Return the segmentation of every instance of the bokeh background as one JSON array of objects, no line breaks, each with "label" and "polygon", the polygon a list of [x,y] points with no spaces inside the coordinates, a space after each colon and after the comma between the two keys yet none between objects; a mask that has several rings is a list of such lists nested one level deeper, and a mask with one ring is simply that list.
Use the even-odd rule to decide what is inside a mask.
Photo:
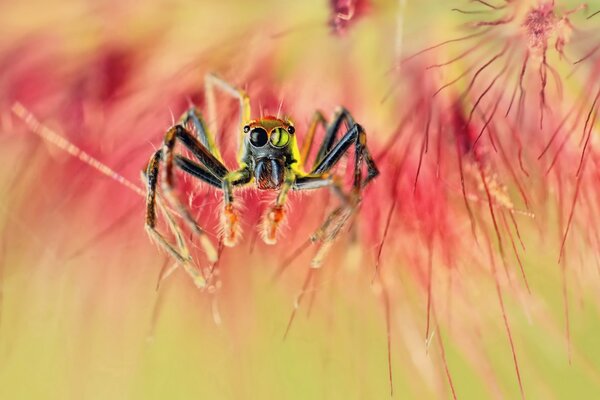
[{"label": "bokeh background", "polygon": [[[33,0],[0,4],[0,399],[235,399],[526,398],[543,399],[594,398],[600,394],[599,239],[597,112],[600,30],[600,1],[515,1],[367,0],[357,1],[117,1]],[[243,202],[244,240],[220,255],[218,287],[199,291],[181,269],[157,286],[159,272],[173,262],[150,241],[143,228],[144,198],[45,140],[11,110],[17,101],[46,126],[140,187],[139,173],[169,126],[193,102],[203,109],[203,75],[211,71],[248,92],[256,116],[277,113],[279,108],[295,122],[300,140],[317,108],[330,118],[336,106],[345,105],[368,132],[368,143],[382,174],[365,192],[359,215],[337,241],[324,264],[303,290],[314,245],[288,263],[287,259],[319,225],[335,200],[325,191],[291,196],[287,224],[276,247],[257,241],[257,225],[272,196],[245,191],[238,196]],[[194,214],[217,243],[220,193],[181,176]],[[228,166],[235,166],[237,108],[235,102],[220,95],[217,137]],[[207,266],[201,252],[193,250],[199,267]],[[422,50],[455,38],[462,38],[417,55]],[[437,88],[461,78],[437,95]],[[296,318],[283,339],[293,310]]]}]

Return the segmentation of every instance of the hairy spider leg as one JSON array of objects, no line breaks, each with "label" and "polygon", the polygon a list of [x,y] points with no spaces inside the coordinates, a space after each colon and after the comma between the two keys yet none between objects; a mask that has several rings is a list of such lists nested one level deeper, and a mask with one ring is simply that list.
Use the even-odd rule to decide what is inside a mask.
[{"label": "hairy spider leg", "polygon": [[216,144],[215,138],[207,128],[206,123],[201,113],[195,106],[191,106],[182,116],[180,119],[180,123],[184,126],[192,125],[194,128],[200,141],[219,161],[223,162],[223,160],[219,150]]},{"label": "hairy spider leg", "polygon": [[[149,233],[164,249],[175,257],[185,267],[187,263],[191,263],[191,257],[183,241],[178,240],[181,235],[180,230],[176,228],[174,232],[177,242],[178,251],[174,245],[169,244],[162,234],[156,230],[156,187],[158,182],[159,166],[161,161],[165,164],[162,176],[162,187],[165,197],[189,226],[198,236],[209,261],[214,264],[217,260],[217,251],[205,232],[198,225],[192,217],[187,207],[182,203],[174,192],[175,186],[173,169],[174,165],[186,172],[216,187],[221,187],[223,180],[228,173],[226,168],[199,140],[181,125],[175,125],[166,132],[162,149],[156,151],[150,160],[145,173],[147,188],[146,228]],[[173,151],[178,140],[201,162],[201,165],[180,155],[175,155]],[[170,226],[169,218],[166,219]]]},{"label": "hairy spider leg", "polygon": [[313,115],[309,128],[306,135],[303,140],[302,147],[300,153],[300,160],[298,160],[300,170],[304,170],[306,164],[310,155],[310,152],[312,148],[315,133],[319,125],[323,126],[324,129],[327,130],[327,121],[323,115],[321,111],[317,110]]},{"label": "hairy spider leg", "polygon": [[343,107],[339,107],[335,113],[331,124],[327,127],[325,135],[317,154],[313,168],[322,161],[325,156],[332,148],[336,139],[337,134],[340,130],[342,122],[345,122],[346,130],[347,131],[352,128],[356,124],[355,120],[348,110]]},{"label": "hairy spider leg", "polygon": [[[184,267],[184,269],[192,279],[195,285],[200,288],[204,288],[206,284],[205,279],[194,266],[187,246],[182,233],[169,210],[165,207],[157,196],[156,187],[162,151],[159,150],[154,153],[149,162],[146,170],[142,172],[142,180],[147,185],[148,191],[146,202],[146,229],[152,239],[157,243]],[[156,209],[157,205],[165,219],[170,230],[175,237],[176,242],[176,246],[169,243],[156,229]],[[166,274],[161,273],[158,284],[169,276],[172,271]]]},{"label": "hairy spider leg", "polygon": [[[218,88],[226,94],[238,100],[240,104],[240,114],[238,142],[238,153],[237,157],[238,165],[238,169],[226,174],[222,179],[222,189],[224,193],[224,207],[221,216],[221,228],[223,236],[223,244],[229,247],[236,245],[241,235],[241,230],[240,219],[238,213],[234,207],[233,200],[233,186],[243,185],[249,183],[252,178],[252,174],[241,158],[245,152],[245,145],[243,128],[251,119],[251,113],[250,100],[247,94],[243,91],[235,87],[214,74],[205,74],[205,99],[208,112],[208,119],[210,130],[218,137],[217,115],[215,93],[215,89]],[[215,145],[216,157],[220,158]]]},{"label": "hairy spider leg", "polygon": [[[324,139],[319,150],[312,170],[308,173],[304,172],[297,177],[291,190],[309,190],[330,187],[348,211],[353,209],[351,197],[345,193],[339,178],[329,172],[337,163],[352,144],[352,129],[358,126],[350,113],[347,109],[340,107],[336,112],[332,121],[329,126],[319,110],[315,113],[302,147],[300,165],[306,165],[311,149],[316,128],[319,123],[323,124],[326,131]],[[311,263],[317,267],[319,267],[327,250],[331,245],[337,234],[352,214],[342,215],[343,207],[338,207],[329,213],[325,221],[316,231],[279,266],[274,276],[278,277],[285,271],[294,259],[308,247],[310,243],[315,243],[325,238],[329,226],[336,220],[339,227],[332,230],[336,232],[330,240],[325,240],[326,244],[318,253]],[[367,176],[354,191],[358,192],[380,173],[379,172],[367,147],[361,146],[367,168]],[[344,120],[348,129],[334,150],[332,150],[337,135]],[[355,173],[360,168],[360,163],[355,169]],[[327,155],[327,161],[323,161]]]},{"label": "hairy spider leg", "polygon": [[244,140],[243,126],[247,124],[251,119],[251,109],[249,96],[243,91],[235,87],[214,74],[205,74],[205,99],[207,108],[210,130],[218,137],[217,115],[215,93],[215,88],[218,88],[226,94],[238,100],[240,104],[240,114],[238,142],[238,163],[241,163],[241,158],[244,151]]},{"label": "hairy spider leg", "polygon": [[[351,115],[346,110],[341,109],[332,124],[338,128],[326,133],[326,138],[320,149],[328,148],[308,176],[298,177],[292,189],[297,190],[306,190],[330,186],[342,198],[342,204],[329,213],[322,225],[311,235],[310,242],[320,244],[311,261],[311,267],[307,273],[306,281],[307,283],[315,270],[320,268],[335,239],[347,222],[354,214],[360,201],[360,192],[379,172],[370,154],[366,149],[366,134],[363,128],[355,122]],[[352,190],[349,195],[344,193],[341,187],[329,173],[337,164],[344,154],[349,150],[353,144],[355,148],[354,175]],[[352,125],[334,146],[335,135],[343,118],[352,121]],[[307,285],[305,284],[290,317],[285,335],[286,337],[295,317],[298,306]],[[362,178],[362,164],[364,160],[367,167],[367,177]],[[276,274],[280,274],[286,266],[285,263]]]},{"label": "hairy spider leg", "polygon": [[182,125],[177,125],[168,130],[164,138],[163,152],[164,172],[162,176],[162,188],[165,196],[178,211],[184,220],[195,233],[197,234],[210,262],[213,263],[217,261],[217,252],[204,231],[200,228],[191,215],[188,209],[181,201],[175,192],[174,172],[173,171],[175,154],[174,149],[176,142],[179,141],[207,168],[207,172],[211,174],[216,178],[222,180],[228,173],[227,168],[193,135]]},{"label": "hairy spider leg", "polygon": [[[336,112],[332,121],[331,124],[326,127],[326,133],[320,148],[319,149],[315,160],[314,169],[319,164],[332,149],[335,142],[337,133],[340,132],[341,123],[345,121],[347,133],[353,126],[357,125],[351,113],[345,107],[340,107]],[[361,187],[365,186],[374,178],[379,174],[378,170],[368,149],[365,144],[363,150],[364,160],[367,166],[368,175],[364,182],[362,182]],[[306,152],[307,156],[310,152],[310,147],[312,144],[312,138],[311,136],[309,147]],[[303,158],[303,163],[306,163],[306,158]],[[332,165],[327,171],[333,167]]]},{"label": "hairy spider leg", "polygon": [[[333,210],[327,217],[325,221],[317,231],[311,237],[312,242],[320,242],[319,247],[311,263],[311,267],[318,269],[336,237],[348,220],[354,213],[360,201],[360,192],[379,172],[370,154],[366,149],[366,134],[361,126],[355,123],[325,155],[315,166],[310,175],[330,179],[330,183],[336,192],[341,190],[340,186],[334,185],[335,179],[330,178],[329,171],[335,167],[344,154],[354,145],[355,150],[354,167],[354,176],[351,194],[344,195],[347,200],[343,200],[343,205]],[[362,164],[364,160],[367,167],[367,177],[362,178]],[[309,184],[301,179],[300,184]],[[300,186],[297,190],[308,188]]]}]

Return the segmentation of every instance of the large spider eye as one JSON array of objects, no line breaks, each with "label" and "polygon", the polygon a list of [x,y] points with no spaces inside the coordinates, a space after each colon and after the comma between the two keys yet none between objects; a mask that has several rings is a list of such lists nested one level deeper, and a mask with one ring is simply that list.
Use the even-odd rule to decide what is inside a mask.
[{"label": "large spider eye", "polygon": [[289,132],[282,128],[274,128],[271,132],[270,141],[273,146],[278,147],[283,147],[287,145],[290,137]]},{"label": "large spider eye", "polygon": [[250,141],[253,146],[257,147],[261,147],[265,145],[268,141],[268,136],[266,131],[262,128],[254,128],[250,133]]}]

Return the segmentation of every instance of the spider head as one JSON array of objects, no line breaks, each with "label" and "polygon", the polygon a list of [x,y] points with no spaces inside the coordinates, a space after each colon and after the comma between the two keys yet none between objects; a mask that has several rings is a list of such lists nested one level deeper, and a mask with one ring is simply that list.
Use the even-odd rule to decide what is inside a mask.
[{"label": "spider head", "polygon": [[244,127],[246,150],[245,160],[247,164],[253,167],[256,184],[259,189],[278,189],[284,181],[285,170],[291,163],[296,161],[294,155],[294,150],[296,147],[296,141],[294,136],[295,130],[290,121],[272,117],[263,117],[263,118],[251,121]]}]

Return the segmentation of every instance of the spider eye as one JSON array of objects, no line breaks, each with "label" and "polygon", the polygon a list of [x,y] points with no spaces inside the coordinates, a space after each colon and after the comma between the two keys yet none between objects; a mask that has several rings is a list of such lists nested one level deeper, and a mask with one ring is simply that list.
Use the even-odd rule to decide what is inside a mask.
[{"label": "spider eye", "polygon": [[243,129],[244,133],[248,133],[250,129],[251,128],[247,125],[243,127]]},{"label": "spider eye", "polygon": [[257,147],[261,147],[265,145],[268,141],[268,136],[266,131],[262,128],[254,128],[250,133],[250,141],[253,146]]},{"label": "spider eye", "polygon": [[274,128],[271,132],[270,141],[273,146],[278,147],[283,147],[287,145],[289,141],[290,135],[285,129],[281,128]]},{"label": "spider eye", "polygon": [[294,126],[289,126],[288,128],[288,132],[291,134],[294,134],[295,133],[295,129]]}]

